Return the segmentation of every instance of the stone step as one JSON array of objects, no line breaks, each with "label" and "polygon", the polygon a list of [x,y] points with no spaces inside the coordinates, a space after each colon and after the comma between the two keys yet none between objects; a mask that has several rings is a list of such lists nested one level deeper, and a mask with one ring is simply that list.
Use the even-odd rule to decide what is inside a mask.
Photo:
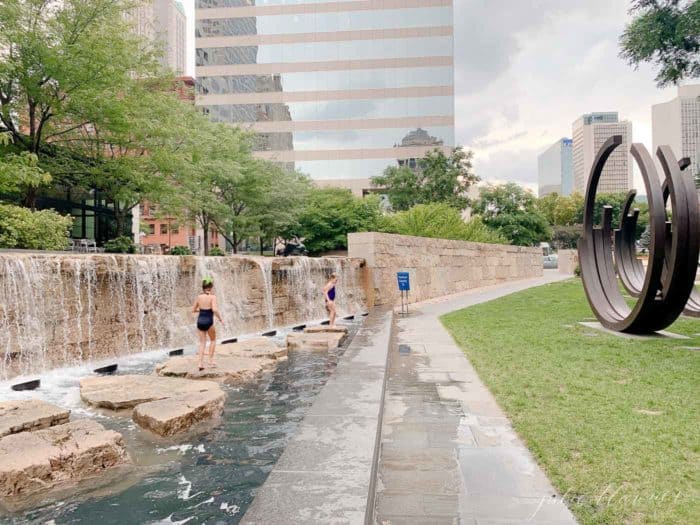
[{"label": "stone step", "polygon": [[79,420],[36,431],[9,435],[0,439],[0,499],[13,498],[35,494],[57,486],[97,476],[109,469],[130,462],[121,434],[111,430],[107,430],[97,422],[90,420]]},{"label": "stone step", "polygon": [[225,393],[220,390],[206,390],[204,391],[141,404],[134,408],[132,418],[139,426],[164,437],[169,437],[188,430],[198,424],[222,415],[225,399]]},{"label": "stone step", "polygon": [[8,435],[22,432],[39,430],[66,423],[69,421],[70,411],[36,399],[30,400],[23,400],[0,402],[0,438]]}]

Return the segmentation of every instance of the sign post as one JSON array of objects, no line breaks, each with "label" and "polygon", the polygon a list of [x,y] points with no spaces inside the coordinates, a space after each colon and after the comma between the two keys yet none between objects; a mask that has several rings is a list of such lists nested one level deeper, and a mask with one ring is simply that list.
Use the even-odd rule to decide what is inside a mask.
[{"label": "sign post", "polygon": [[408,272],[398,272],[397,275],[398,287],[400,292],[401,298],[401,314],[404,315],[408,314],[408,294],[410,290],[410,280]]}]

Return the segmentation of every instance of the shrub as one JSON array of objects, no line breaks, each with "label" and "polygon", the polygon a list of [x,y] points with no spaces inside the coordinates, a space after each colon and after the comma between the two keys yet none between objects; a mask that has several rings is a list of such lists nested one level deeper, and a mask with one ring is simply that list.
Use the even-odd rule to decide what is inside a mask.
[{"label": "shrub", "polygon": [[581,277],[581,270],[580,265],[576,265],[576,266],[574,269],[574,273],[576,277]]},{"label": "shrub", "polygon": [[478,216],[473,217],[470,221],[466,222],[462,219],[461,212],[447,204],[435,204],[423,204],[417,205],[406,211],[389,215],[384,218],[383,231],[397,234],[478,242],[508,244],[507,239],[497,232],[487,227]]},{"label": "shrub", "polygon": [[73,223],[72,217],[62,215],[52,210],[31,211],[30,209],[8,204],[0,204],[0,248],[12,248],[42,250],[63,250],[67,248],[69,243],[69,230]]},{"label": "shrub", "polygon": [[110,253],[122,253],[126,254],[129,253],[131,254],[136,253],[136,248],[131,238],[127,236],[121,236],[114,239],[107,241],[104,246],[105,252]]},{"label": "shrub", "polygon": [[170,249],[169,254],[172,255],[181,256],[188,255],[192,255],[192,253],[189,247],[183,246],[175,246]]},{"label": "shrub", "polygon": [[209,249],[209,251],[208,255],[211,256],[224,256],[226,255],[224,251],[218,246],[214,246]]}]

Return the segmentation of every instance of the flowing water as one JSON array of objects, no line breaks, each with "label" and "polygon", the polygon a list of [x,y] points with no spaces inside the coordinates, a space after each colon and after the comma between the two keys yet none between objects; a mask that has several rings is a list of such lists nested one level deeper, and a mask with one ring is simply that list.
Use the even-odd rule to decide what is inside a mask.
[{"label": "flowing water", "polygon": [[[122,433],[135,465],[105,486],[95,488],[93,481],[83,484],[56,499],[55,493],[49,499],[32,503],[28,511],[0,514],[0,522],[16,524],[42,523],[63,524],[109,524],[238,523],[252,501],[256,488],[263,483],[316,395],[332,372],[344,348],[329,352],[292,352],[287,360],[260,382],[242,387],[225,387],[227,398],[224,415],[220,423],[198,435],[191,436],[183,442],[156,440],[133,424],[128,416],[88,408],[79,400],[78,381],[100,362],[84,363],[80,366],[55,370],[42,378],[42,388],[34,392],[14,392],[9,390],[9,383],[0,383],[3,398],[21,398],[39,397],[72,410],[73,419],[80,417],[99,418],[99,422]],[[123,357],[119,362],[119,373],[151,373],[156,363],[165,359],[163,350]],[[349,325],[351,336],[360,325],[355,321]],[[282,329],[277,337],[280,344],[286,335]],[[195,351],[188,347],[186,354]]]},{"label": "flowing water", "polygon": [[154,349],[184,345],[197,339],[191,306],[205,276],[214,278],[214,288],[225,324],[219,327],[219,337],[235,337],[242,333],[326,317],[321,291],[331,271],[340,276],[338,300],[339,313],[356,313],[366,308],[359,261],[339,258],[187,257],[163,256],[61,255],[0,252],[0,379],[45,371],[57,366],[76,365],[87,359],[122,356]]}]

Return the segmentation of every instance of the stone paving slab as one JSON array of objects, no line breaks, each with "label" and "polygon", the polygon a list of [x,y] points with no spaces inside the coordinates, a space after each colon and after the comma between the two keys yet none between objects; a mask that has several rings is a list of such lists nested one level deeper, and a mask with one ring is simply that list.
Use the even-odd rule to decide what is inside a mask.
[{"label": "stone paving slab", "polygon": [[369,315],[340,360],[336,369],[307,412],[301,424],[243,518],[243,524],[287,525],[292,524],[364,524],[370,497],[374,495],[373,488],[376,444],[379,431],[387,353],[389,348],[393,317],[391,311],[374,309]]},{"label": "stone paving slab", "polygon": [[554,272],[544,272],[546,277],[476,290],[446,299],[411,306],[411,315],[397,318],[396,344],[390,349],[373,522],[381,525],[458,523],[463,524],[505,523],[574,524],[575,520],[512,427],[510,422],[467,359],[437,318],[442,314],[538,285],[566,278]]}]

